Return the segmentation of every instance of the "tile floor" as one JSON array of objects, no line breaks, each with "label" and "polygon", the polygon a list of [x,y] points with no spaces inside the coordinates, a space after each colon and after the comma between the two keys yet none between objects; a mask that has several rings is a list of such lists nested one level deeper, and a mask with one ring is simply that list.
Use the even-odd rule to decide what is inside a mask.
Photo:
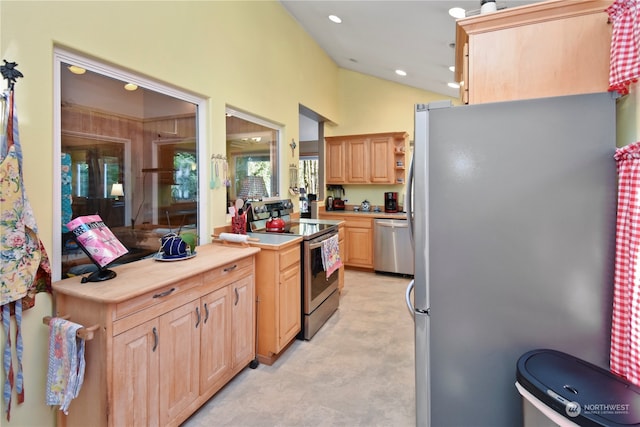
[{"label": "tile floor", "polygon": [[184,427],[215,426],[386,426],[401,427],[415,425],[413,323],[404,301],[405,289],[410,279],[378,274],[347,270],[339,309],[310,341],[297,341],[271,366],[261,364],[256,370],[246,368],[184,423]]}]

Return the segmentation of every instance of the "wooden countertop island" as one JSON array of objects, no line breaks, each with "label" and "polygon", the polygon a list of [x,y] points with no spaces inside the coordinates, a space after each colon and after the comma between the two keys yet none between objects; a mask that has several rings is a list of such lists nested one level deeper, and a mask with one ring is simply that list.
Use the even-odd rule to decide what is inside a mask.
[{"label": "wooden countertop island", "polygon": [[68,417],[59,411],[58,426],[103,426],[148,425],[178,426],[255,358],[255,256],[260,252],[259,248],[220,244],[197,246],[195,257],[178,261],[143,260],[112,268],[118,276],[108,281],[82,283],[79,276],[53,283],[57,317],[69,316],[69,320],[87,327],[97,327],[93,337],[85,346],[86,369],[82,388],[78,397],[72,401]]}]

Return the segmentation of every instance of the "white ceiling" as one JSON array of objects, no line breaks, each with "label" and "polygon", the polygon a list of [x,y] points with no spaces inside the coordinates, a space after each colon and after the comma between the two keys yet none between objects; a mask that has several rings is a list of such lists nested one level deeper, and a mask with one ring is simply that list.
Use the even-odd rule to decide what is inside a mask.
[{"label": "white ceiling", "polygon": [[[450,88],[446,84],[453,81],[453,74],[448,68],[454,64],[455,19],[448,15],[449,8],[460,7],[477,14],[480,7],[480,0],[468,1],[448,0],[444,1],[428,0],[281,0],[282,4],[307,33],[323,48],[339,67],[421,89],[454,97],[458,97],[458,90]],[[520,0],[497,0],[498,9],[540,2]],[[340,16],[342,24],[336,24],[327,19],[330,14]],[[407,72],[406,78],[395,75],[396,68]]]}]

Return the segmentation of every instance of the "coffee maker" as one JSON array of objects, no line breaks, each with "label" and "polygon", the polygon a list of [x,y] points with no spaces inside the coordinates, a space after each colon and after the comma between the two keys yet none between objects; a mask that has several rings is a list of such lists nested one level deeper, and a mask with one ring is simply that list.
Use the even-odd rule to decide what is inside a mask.
[{"label": "coffee maker", "polygon": [[398,193],[396,192],[385,192],[384,195],[384,211],[387,213],[394,213],[398,212]]}]

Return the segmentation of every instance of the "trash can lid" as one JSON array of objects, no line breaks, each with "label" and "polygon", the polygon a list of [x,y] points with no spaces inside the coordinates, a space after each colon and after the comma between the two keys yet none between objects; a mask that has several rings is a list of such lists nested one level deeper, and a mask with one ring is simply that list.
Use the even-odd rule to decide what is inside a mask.
[{"label": "trash can lid", "polygon": [[528,351],[518,359],[517,366],[517,381],[527,390],[552,409],[578,424],[586,426],[640,426],[640,388],[608,371],[597,366],[562,352],[546,349]]}]

